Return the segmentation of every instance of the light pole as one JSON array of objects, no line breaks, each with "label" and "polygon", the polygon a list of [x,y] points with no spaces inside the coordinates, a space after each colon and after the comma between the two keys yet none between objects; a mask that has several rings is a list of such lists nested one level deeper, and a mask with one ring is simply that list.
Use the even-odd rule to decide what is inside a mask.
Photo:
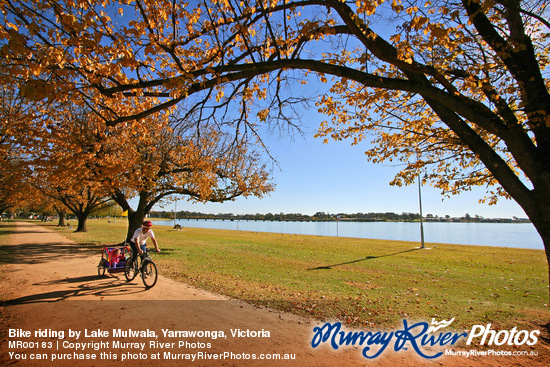
[{"label": "light pole", "polygon": [[421,242],[421,249],[425,249],[424,235],[423,222],[422,204],[421,191],[421,177],[419,172],[418,179],[419,201],[420,213],[420,222]]},{"label": "light pole", "polygon": [[176,225],[177,209],[176,211],[177,205],[177,200],[175,200],[174,205],[174,229]]}]

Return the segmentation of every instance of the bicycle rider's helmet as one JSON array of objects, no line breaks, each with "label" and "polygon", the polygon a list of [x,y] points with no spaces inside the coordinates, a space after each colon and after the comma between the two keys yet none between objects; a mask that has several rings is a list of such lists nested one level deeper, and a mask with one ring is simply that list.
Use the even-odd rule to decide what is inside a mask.
[{"label": "bicycle rider's helmet", "polygon": [[145,221],[142,223],[142,227],[149,228],[151,228],[153,225],[151,221]]}]

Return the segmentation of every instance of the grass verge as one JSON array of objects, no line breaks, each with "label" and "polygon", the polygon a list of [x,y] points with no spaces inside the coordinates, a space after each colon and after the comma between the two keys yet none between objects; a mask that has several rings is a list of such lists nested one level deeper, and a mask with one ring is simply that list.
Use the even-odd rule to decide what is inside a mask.
[{"label": "grass verge", "polygon": [[[403,318],[413,321],[431,321],[431,318],[448,319],[456,317],[455,327],[467,328],[477,324],[492,323],[494,328],[509,328],[522,325],[545,324],[550,317],[548,303],[547,264],[542,250],[436,244],[428,244],[429,250],[417,249],[418,244],[410,242],[267,233],[190,228],[176,231],[169,227],[155,226],[154,230],[162,250],[161,254],[153,255],[161,274],[209,290],[259,305],[325,320],[337,319],[354,326],[382,327],[399,324]],[[122,242],[126,232],[126,222],[111,223],[104,220],[88,220],[88,233],[73,233],[66,229],[57,229],[71,239],[91,247]]]}]

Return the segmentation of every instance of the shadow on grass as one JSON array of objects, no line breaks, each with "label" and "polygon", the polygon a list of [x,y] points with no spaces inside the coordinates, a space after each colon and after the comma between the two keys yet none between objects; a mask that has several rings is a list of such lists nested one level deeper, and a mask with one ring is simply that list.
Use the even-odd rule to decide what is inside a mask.
[{"label": "shadow on grass", "polygon": [[384,255],[374,256],[369,256],[359,259],[341,263],[322,266],[317,267],[313,268],[309,268],[306,270],[329,270],[333,268],[334,267],[345,265],[352,264],[368,260],[380,258],[385,257],[393,256],[401,254],[418,250],[421,250],[421,248],[414,248],[407,250],[398,252]]},{"label": "shadow on grass", "polygon": [[56,284],[66,284],[70,286],[67,289],[63,290],[33,294],[5,301],[0,303],[1,306],[10,306],[26,304],[59,302],[67,299],[76,300],[82,297],[87,296],[105,297],[124,294],[132,294],[146,292],[145,288],[141,286],[128,287],[128,285],[133,285],[126,282],[126,280],[113,277],[83,276],[84,277],[68,278],[33,284],[45,286]]}]

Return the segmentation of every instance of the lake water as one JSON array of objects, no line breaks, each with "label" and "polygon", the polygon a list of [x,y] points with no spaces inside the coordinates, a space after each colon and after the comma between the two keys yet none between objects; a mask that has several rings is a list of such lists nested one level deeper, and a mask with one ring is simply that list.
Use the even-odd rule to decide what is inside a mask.
[{"label": "lake water", "polygon": [[[349,222],[345,221],[335,222],[307,222],[247,221],[178,219],[177,223],[184,227],[192,227],[234,230],[314,235],[413,241],[420,242],[420,222]],[[425,243],[441,243],[494,246],[539,249],[544,249],[542,241],[532,224],[528,223],[466,223],[426,222],[424,226]],[[155,224],[160,225],[173,226],[174,220],[168,221],[156,221]]]}]

